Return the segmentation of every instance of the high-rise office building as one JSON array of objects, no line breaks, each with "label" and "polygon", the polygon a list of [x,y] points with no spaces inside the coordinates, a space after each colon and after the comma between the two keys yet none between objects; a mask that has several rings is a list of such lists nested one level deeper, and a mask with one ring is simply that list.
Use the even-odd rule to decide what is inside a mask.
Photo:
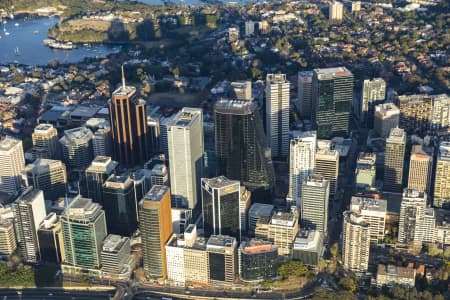
[{"label": "high-rise office building", "polygon": [[312,104],[313,106],[313,82],[314,72],[310,71],[304,71],[298,73],[298,96],[300,115],[303,119],[308,119],[309,121],[312,117],[313,109]]},{"label": "high-rise office building", "polygon": [[150,178],[151,182],[151,186],[156,185],[169,185],[169,176],[168,171],[166,165],[162,164],[155,164],[152,169]]},{"label": "high-rise office building", "polygon": [[374,116],[375,106],[382,103],[385,99],[386,95],[386,82],[381,78],[375,78],[371,80],[364,80],[363,84],[360,112],[359,118],[361,123],[365,125],[369,128],[372,128],[373,124]]},{"label": "high-rise office building", "polygon": [[240,186],[240,181],[230,180],[223,176],[212,178],[210,179],[202,178],[201,182],[202,190],[202,197],[203,209],[202,207],[204,230],[206,236],[215,235],[231,235],[241,240],[246,228],[246,217],[250,200],[250,193],[242,186]]},{"label": "high-rise office building", "polygon": [[321,176],[313,175],[305,179],[305,181],[302,187],[301,208],[301,214],[302,226],[313,229],[320,232],[325,235],[328,233],[328,205],[330,185],[328,180]]},{"label": "high-rise office building", "polygon": [[51,212],[51,213],[47,215],[40,225],[38,231],[38,236],[41,259],[44,262],[56,263],[60,263],[62,258],[65,255],[62,235],[62,231],[61,222],[59,222],[59,218],[55,212]]},{"label": "high-rise office building", "polygon": [[414,189],[426,192],[428,195],[430,192],[431,178],[432,174],[433,158],[431,155],[425,152],[422,145],[413,145],[410,158],[409,170],[408,183],[408,188]]},{"label": "high-rise office building", "polygon": [[274,172],[270,152],[266,145],[263,126],[256,103],[247,101],[228,100],[222,99],[217,102],[214,109],[215,129],[215,146],[218,174],[222,174],[228,178],[234,180],[239,180],[243,184],[252,192],[252,196],[256,196],[260,199],[270,193],[274,185]]},{"label": "high-rise office building", "polygon": [[0,160],[2,164],[0,171],[0,191],[12,195],[16,195],[20,192],[21,184],[21,173],[24,169],[25,165],[24,153],[22,145],[22,141],[13,139],[8,137],[0,141]]},{"label": "high-rise office building", "polygon": [[392,103],[386,103],[375,106],[374,123],[374,128],[377,133],[380,137],[386,138],[389,136],[391,129],[395,128],[399,126],[400,112],[397,106]]},{"label": "high-rise office building", "polygon": [[202,110],[197,108],[191,108],[185,107],[176,115],[168,127],[168,135],[170,178],[173,206],[194,209],[197,205],[201,196],[200,185],[200,180],[203,174],[204,145],[203,141],[203,123]]},{"label": "high-rise office building", "polygon": [[252,99],[252,82],[249,80],[245,81],[241,81],[231,82],[230,85],[230,98],[240,100],[251,101]]},{"label": "high-rise office building", "polygon": [[343,18],[344,6],[341,2],[333,1],[329,6],[329,20],[336,21],[342,21]]},{"label": "high-rise office building", "polygon": [[314,174],[319,175],[324,177],[324,179],[328,180],[330,184],[330,196],[334,196],[336,194],[338,187],[339,163],[339,154],[337,150],[333,150],[328,147],[323,147],[325,148],[318,147],[315,157],[315,169]]},{"label": "high-rise office building", "polygon": [[240,257],[239,272],[241,280],[248,282],[255,282],[273,278],[277,275],[278,259],[278,252],[277,248],[273,246],[271,242],[260,239],[251,239],[242,242],[239,247]]},{"label": "high-rise office building", "polygon": [[124,237],[117,235],[113,234],[109,234],[105,239],[102,244],[101,256],[102,270],[102,278],[125,280],[129,279],[132,271],[132,266],[129,265],[131,247],[130,246],[130,240],[128,237]]},{"label": "high-rise office building", "polygon": [[105,128],[100,128],[96,130],[93,136],[93,153],[94,157],[101,156],[111,156],[112,152],[112,143],[111,128],[109,127],[103,127]]},{"label": "high-rise office building", "polygon": [[344,268],[345,268],[354,272],[366,272],[368,268],[370,249],[370,237],[369,224],[364,219],[364,217],[353,212],[349,211],[345,211],[344,213],[342,241],[342,255]]},{"label": "high-rise office building", "polygon": [[399,108],[400,112],[400,116],[399,127],[405,130],[408,134],[417,133],[424,133],[430,128],[433,105],[433,98],[428,95],[401,95],[396,99],[396,103]]},{"label": "high-rise office building", "polygon": [[209,266],[209,273],[210,277],[209,280],[210,284],[221,284],[232,285],[238,272],[238,261],[237,244],[236,238],[225,235],[212,235],[208,240],[206,248],[208,254]]},{"label": "high-rise office building", "polygon": [[302,186],[307,177],[314,173],[315,163],[316,144],[317,140],[315,131],[308,131],[306,132],[302,132],[290,140],[289,178],[289,190],[287,200],[289,205],[300,205],[300,199],[302,190]]},{"label": "high-rise office building", "polygon": [[137,228],[137,205],[134,192],[134,186],[132,181],[129,176],[125,176],[111,175],[105,182],[103,186],[103,207],[105,214],[108,231],[110,233],[128,237],[132,235]]},{"label": "high-rise office building", "polygon": [[354,196],[351,200],[350,210],[355,213],[363,217],[363,218],[369,225],[369,229],[370,241],[373,245],[383,241],[385,234],[385,230],[387,207],[387,200],[381,199]]},{"label": "high-rise office building", "polygon": [[413,242],[421,244],[423,240],[424,233],[422,229],[424,224],[424,217],[427,201],[427,195],[425,192],[406,188],[403,193],[400,210],[398,242],[408,244]]},{"label": "high-rise office building", "polygon": [[63,241],[65,252],[63,263],[61,267],[63,274],[84,274],[88,276],[100,276],[101,261],[100,256],[102,248],[102,243],[107,235],[107,231],[105,214],[101,206],[90,199],[77,196],[67,207],[61,217],[62,230],[63,234]]},{"label": "high-rise office building", "polygon": [[272,157],[281,158],[286,158],[288,155],[289,147],[288,149],[289,141],[289,116],[290,94],[290,83],[286,79],[286,74],[267,74],[266,81],[266,131],[268,143],[272,152]]},{"label": "high-rise office building", "polygon": [[[136,211],[138,211],[138,204],[145,195],[151,188],[150,180],[150,176],[151,172],[149,170],[143,169],[139,169],[134,171],[129,174],[131,180],[134,188],[134,197],[136,205]],[[138,212],[137,215],[138,217]]]},{"label": "high-rise office building", "polygon": [[57,129],[50,124],[38,124],[35,128],[32,137],[33,144],[32,155],[33,160],[40,158],[47,159],[56,159],[60,158],[60,146],[58,140],[58,136]]},{"label": "high-rise office building", "polygon": [[358,156],[355,173],[355,179],[356,187],[361,190],[370,190],[375,187],[376,173],[376,153],[370,153],[360,152]]},{"label": "high-rise office building", "polygon": [[43,191],[45,199],[55,201],[60,197],[65,197],[66,193],[67,174],[65,165],[60,160],[40,159],[36,159],[32,164],[28,164],[25,168],[25,174],[27,177],[28,184],[33,186],[35,188]]},{"label": "high-rise office building", "polygon": [[450,205],[450,148],[450,142],[446,142],[442,141],[439,146],[439,150],[437,158],[436,169],[435,174],[433,206],[437,207],[441,207],[448,208]]},{"label": "high-rise office building", "polygon": [[251,206],[248,213],[248,233],[251,237],[255,235],[255,231],[256,225],[260,218],[266,218],[270,219],[274,210],[274,206],[270,204],[256,203],[255,203],[251,205]]},{"label": "high-rise office building", "polygon": [[167,278],[167,263],[166,258],[165,245],[171,236],[172,232],[171,209],[171,202],[170,191],[168,187],[155,185],[151,189],[139,203],[139,227],[142,236],[143,256],[143,264],[144,268],[148,273],[151,278],[162,279]]},{"label": "high-rise office building", "polygon": [[437,95],[432,95],[433,101],[432,99],[433,106],[431,120],[431,129],[434,130],[446,129],[450,127],[450,98],[448,94],[441,94]]},{"label": "high-rise office building", "polygon": [[62,148],[63,158],[65,163],[67,167],[72,168],[86,168],[91,162],[93,157],[92,142],[93,134],[91,130],[85,127],[80,127],[64,131],[64,136],[59,140]]},{"label": "high-rise office building", "polygon": [[103,185],[110,176],[116,172],[118,166],[118,162],[112,160],[111,157],[102,156],[95,157],[90,166],[86,169],[85,173],[87,189],[87,196],[95,202],[103,206]]},{"label": "high-rise office building", "polygon": [[38,231],[40,223],[45,219],[46,215],[43,191],[28,187],[19,197],[14,203],[14,215],[16,227],[17,239],[22,256],[25,262],[35,263],[40,260],[40,254],[38,238]]},{"label": "high-rise office building", "polygon": [[339,68],[314,69],[313,90],[313,120],[317,127],[317,134],[319,139],[329,139],[335,136],[348,136],[350,132],[350,128],[351,108],[353,96],[353,75],[349,70],[344,67],[337,67]]},{"label": "high-rise office building", "polygon": [[406,134],[404,130],[399,128],[393,128],[391,131],[389,136],[386,141],[386,145],[384,167],[384,179],[383,190],[391,192],[401,192],[402,188],[403,172],[403,168],[405,152],[406,142]]},{"label": "high-rise office building", "polygon": [[0,219],[0,255],[3,256],[7,256],[12,254],[17,248],[17,244],[13,222],[6,220]]},{"label": "high-rise office building", "polygon": [[122,66],[122,85],[112,93],[112,98],[109,102],[109,110],[113,148],[113,159],[119,162],[121,166],[128,167],[132,167],[136,165],[145,163],[151,157],[151,148],[149,134],[147,125],[146,106],[145,100],[137,99],[136,88],[131,86],[126,86]]}]

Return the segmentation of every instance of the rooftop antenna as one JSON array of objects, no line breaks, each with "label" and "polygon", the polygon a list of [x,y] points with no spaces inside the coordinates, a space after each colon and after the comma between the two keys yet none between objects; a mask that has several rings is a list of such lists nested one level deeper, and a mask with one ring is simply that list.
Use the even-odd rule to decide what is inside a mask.
[{"label": "rooftop antenna", "polygon": [[122,64],[121,68],[122,72],[122,84],[124,90],[126,86],[125,79],[124,71],[124,67]]}]

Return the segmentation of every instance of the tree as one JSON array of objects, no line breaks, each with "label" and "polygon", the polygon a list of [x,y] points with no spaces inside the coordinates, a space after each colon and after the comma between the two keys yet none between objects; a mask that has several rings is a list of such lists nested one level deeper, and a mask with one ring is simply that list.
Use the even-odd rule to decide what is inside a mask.
[{"label": "tree", "polygon": [[356,290],[356,285],[354,279],[349,277],[341,277],[338,284],[339,284],[340,287],[346,290],[353,292]]},{"label": "tree", "polygon": [[339,246],[337,242],[333,244],[330,249],[330,252],[334,259],[335,258],[338,256],[339,252]]},{"label": "tree", "polygon": [[310,273],[309,272],[306,266],[302,263],[298,261],[291,261],[289,262],[281,265],[278,269],[278,273],[284,280],[284,278],[288,278],[290,276],[294,276],[299,277],[306,276]]}]

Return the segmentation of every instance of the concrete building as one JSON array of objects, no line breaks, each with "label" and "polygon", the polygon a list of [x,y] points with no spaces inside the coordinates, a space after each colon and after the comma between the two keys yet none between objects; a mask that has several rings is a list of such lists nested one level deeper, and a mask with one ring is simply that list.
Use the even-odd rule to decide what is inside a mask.
[{"label": "concrete building", "polygon": [[267,74],[266,81],[266,131],[268,144],[272,152],[272,157],[279,158],[286,158],[288,155],[289,147],[288,149],[289,141],[289,114],[290,92],[290,84],[286,78],[286,74]]},{"label": "concrete building", "polygon": [[93,139],[92,138],[93,148],[93,155],[94,157],[101,156],[111,156],[112,154],[112,143],[111,128],[109,127],[103,127],[105,128],[100,128],[94,132]]},{"label": "concrete building", "polygon": [[450,174],[450,142],[444,142],[444,141],[440,143],[435,172],[434,191],[433,206],[437,207],[441,207],[448,208],[450,205],[450,178],[448,174]]},{"label": "concrete building", "polygon": [[37,233],[38,237],[40,251],[40,255],[41,261],[48,263],[54,263],[58,264],[61,263],[62,259],[65,255],[65,251],[63,242],[62,229],[61,223],[58,217],[55,212],[50,212],[45,218],[40,225]]},{"label": "concrete building", "polygon": [[150,178],[151,182],[151,186],[156,185],[169,185],[169,176],[167,167],[163,164],[155,164],[151,171],[151,174]]},{"label": "concrete building", "polygon": [[399,192],[402,190],[403,174],[403,168],[406,144],[406,133],[403,129],[397,128],[393,128],[391,131],[389,136],[386,141],[386,145],[384,167],[384,179],[383,190],[391,192]]},{"label": "concrete building", "polygon": [[248,232],[250,236],[254,236],[255,232],[256,225],[259,219],[262,217],[270,218],[272,215],[274,208],[274,206],[269,204],[255,203],[251,205],[251,206],[248,213]]},{"label": "concrete building", "polygon": [[386,138],[389,136],[391,129],[395,128],[399,126],[400,115],[400,111],[397,106],[391,103],[380,104],[375,106],[374,124],[374,128],[377,133],[380,137]]},{"label": "concrete building", "polygon": [[37,263],[40,259],[40,252],[38,238],[38,232],[39,226],[46,216],[44,197],[42,191],[29,187],[28,187],[13,204],[14,208],[14,216],[18,243],[20,251],[24,261],[30,263]]},{"label": "concrete building", "polygon": [[84,274],[88,276],[101,277],[101,260],[100,258],[102,246],[102,242],[107,235],[106,221],[104,212],[99,204],[95,203],[90,199],[77,196],[69,205],[61,216],[63,239],[65,254],[61,268],[63,274],[72,275],[77,275]]},{"label": "concrete building", "polygon": [[118,162],[112,160],[111,157],[102,156],[95,157],[90,166],[86,169],[85,173],[87,190],[87,196],[95,202],[103,206],[103,186],[107,179],[108,178],[115,173],[118,167]]},{"label": "concrete building", "polygon": [[60,146],[58,140],[58,134],[57,129],[50,124],[38,124],[35,128],[32,137],[33,144],[32,155],[33,160],[40,158],[47,159],[60,159]]},{"label": "concrete building", "polygon": [[347,137],[350,132],[351,107],[353,98],[353,75],[349,70],[344,67],[337,67],[339,68],[314,69],[313,89],[314,109],[313,120],[317,128],[317,136],[321,139],[330,139],[336,136]]},{"label": "concrete building", "polygon": [[300,115],[303,119],[311,120],[314,109],[313,108],[313,82],[314,72],[310,71],[303,71],[298,73],[298,99]]},{"label": "concrete building", "polygon": [[446,94],[440,94],[431,96],[433,98],[432,103],[433,101],[433,106],[431,118],[431,129],[434,131],[441,129],[450,128],[450,97]]},{"label": "concrete building", "polygon": [[17,245],[13,222],[6,220],[0,219],[0,256],[7,256],[12,254],[17,249]]},{"label": "concrete building", "polygon": [[355,173],[355,181],[357,189],[366,190],[370,190],[375,187],[376,173],[376,153],[370,153],[360,152],[358,156]]},{"label": "concrete building", "polygon": [[2,162],[2,166],[0,169],[0,192],[6,193],[10,195],[16,195],[20,192],[21,184],[21,174],[25,166],[24,152],[22,145],[22,141],[8,137],[0,141],[0,161]]},{"label": "concrete building", "polygon": [[184,239],[183,235],[173,234],[165,246],[166,259],[167,263],[167,279],[170,284],[178,286],[185,286],[186,279],[185,275],[185,271],[184,260],[185,262],[184,253]]},{"label": "concrete building", "polygon": [[425,133],[430,127],[431,121],[431,117],[433,105],[433,100],[431,96],[425,95],[401,95],[396,99],[396,103],[400,110],[400,122],[399,127],[405,130],[408,134],[417,133]]},{"label": "concrete building", "polygon": [[230,27],[228,30],[228,41],[231,43],[237,42],[239,39],[239,28],[235,27]]},{"label": "concrete building", "polygon": [[170,191],[168,187],[155,185],[151,189],[139,203],[139,227],[142,236],[143,258],[143,262],[144,268],[148,273],[151,278],[160,279],[167,279],[167,267],[165,246],[172,233],[171,206],[170,195]]},{"label": "concrete building", "polygon": [[322,176],[316,175],[312,175],[306,179],[302,187],[301,210],[301,219],[302,227],[313,229],[325,235],[326,237],[328,230],[328,205],[330,185],[329,181]]},{"label": "concrete building", "polygon": [[172,196],[172,206],[194,209],[197,205],[201,196],[200,182],[203,172],[203,160],[204,150],[202,120],[202,109],[184,107],[176,116],[168,126],[168,138],[170,171],[170,180]]},{"label": "concrete building", "polygon": [[63,158],[65,163],[67,167],[72,168],[80,168],[82,169],[88,167],[91,162],[93,158],[93,154],[92,141],[93,135],[92,131],[85,127],[80,127],[64,131],[64,135],[59,141],[62,148]]},{"label": "concrete building", "polygon": [[273,278],[277,276],[278,258],[278,252],[277,248],[273,246],[271,242],[259,239],[250,239],[241,243],[239,249],[239,272],[241,280],[247,282],[255,282],[262,281]]},{"label": "concrete building", "polygon": [[329,5],[329,20],[334,21],[342,21],[343,17],[344,10],[344,6],[342,3],[335,1]]},{"label": "concrete building", "polygon": [[357,273],[361,272],[362,273],[366,272],[368,268],[370,249],[370,239],[369,224],[364,219],[364,217],[353,212],[349,211],[345,211],[344,213],[342,241],[342,255],[344,268]]},{"label": "concrete building", "polygon": [[359,118],[361,123],[365,125],[369,128],[372,128],[374,121],[374,116],[375,106],[380,104],[385,101],[386,91],[386,82],[381,78],[375,78],[371,80],[366,79],[363,83],[361,106]]},{"label": "concrete building", "polygon": [[174,234],[182,234],[191,222],[192,220],[192,211],[191,209],[179,208],[172,208],[171,210],[172,224],[172,230]]},{"label": "concrete building", "polygon": [[435,242],[445,245],[450,245],[450,211],[445,209],[435,209],[435,231],[434,235],[435,239]]},{"label": "concrete building", "polygon": [[60,160],[40,159],[40,158],[35,160],[32,164],[28,164],[25,168],[25,174],[27,178],[28,184],[33,186],[34,188],[42,190],[44,194],[44,198],[47,200],[56,201],[58,198],[67,196],[66,195],[67,174],[65,165]]},{"label": "concrete building", "polygon": [[290,140],[289,178],[289,190],[287,198],[288,206],[294,205],[299,208],[302,189],[302,185],[307,178],[314,173],[315,165],[316,144],[317,140],[316,132],[312,131],[305,132],[302,132]]},{"label": "concrete building", "polygon": [[334,196],[338,189],[339,162],[339,154],[337,150],[332,150],[328,148],[318,148],[315,157],[315,170],[314,174],[319,175],[324,177],[324,179],[328,180],[330,184],[330,193],[329,191],[330,196]]},{"label": "concrete building", "polygon": [[414,288],[415,284],[416,270],[415,268],[404,267],[392,265],[387,265],[379,264],[377,269],[377,273],[376,282],[378,287],[387,286],[399,285],[408,288]]},{"label": "concrete building", "polygon": [[252,101],[252,82],[249,80],[245,81],[241,81],[231,82],[230,85],[230,98],[240,100],[248,101]]},{"label": "concrete building", "polygon": [[241,185],[239,181],[230,180],[223,176],[212,178],[210,179],[202,178],[201,182],[202,188],[202,202],[203,226],[206,236],[215,235],[229,235],[234,236],[241,240],[246,231],[246,224],[248,209],[250,202],[250,193]]},{"label": "concrete building", "polygon": [[352,5],[351,10],[353,12],[359,12],[361,9],[361,1],[352,1]]},{"label": "concrete building", "polygon": [[422,244],[423,238],[425,233],[424,230],[424,216],[427,203],[427,194],[421,191],[410,189],[404,189],[400,210],[398,242],[405,244],[415,243],[418,244]]},{"label": "concrete building", "polygon": [[324,241],[324,235],[318,231],[309,229],[301,229],[294,241],[293,250],[293,260],[299,260],[304,264],[317,270],[321,258],[325,249],[323,245]]},{"label": "concrete building", "polygon": [[248,37],[253,35],[255,31],[255,26],[258,23],[250,20],[246,20],[248,21],[245,21],[245,36]]},{"label": "concrete building", "polygon": [[360,215],[363,219],[369,226],[369,234],[370,242],[375,245],[383,241],[385,234],[385,230],[387,207],[387,201],[383,199],[353,196],[351,202],[350,210],[356,214]]},{"label": "concrete building", "polygon": [[237,244],[236,238],[225,235],[212,235],[208,240],[206,247],[206,250],[208,254],[209,266],[209,283],[212,285],[231,285],[233,284],[238,273],[238,259]]},{"label": "concrete building", "polygon": [[132,271],[132,267],[130,265],[130,239],[127,237],[123,237],[118,235],[110,234],[104,239],[102,244],[102,248],[100,256],[101,260],[102,268],[101,267],[102,274],[102,278],[106,278],[116,280],[128,280],[130,277]]},{"label": "concrete building", "polygon": [[425,152],[422,145],[414,145],[412,148],[410,159],[408,181],[408,188],[426,192],[428,194],[430,193],[431,179],[432,175],[433,157]]}]

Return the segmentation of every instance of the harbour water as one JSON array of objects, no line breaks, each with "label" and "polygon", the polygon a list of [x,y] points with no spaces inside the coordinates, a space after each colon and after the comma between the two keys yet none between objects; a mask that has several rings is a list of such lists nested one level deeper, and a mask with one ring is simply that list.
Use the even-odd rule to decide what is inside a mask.
[{"label": "harbour water", "polygon": [[94,44],[89,46],[79,45],[75,49],[71,50],[52,49],[44,45],[43,40],[47,38],[47,30],[58,22],[58,17],[49,17],[40,18],[36,17],[27,19],[16,17],[14,20],[6,19],[7,23],[5,24],[0,23],[0,64],[17,63],[29,65],[45,65],[51,60],[57,60],[60,62],[80,62],[86,57],[105,57],[110,53],[120,51],[121,46],[115,45]]}]

